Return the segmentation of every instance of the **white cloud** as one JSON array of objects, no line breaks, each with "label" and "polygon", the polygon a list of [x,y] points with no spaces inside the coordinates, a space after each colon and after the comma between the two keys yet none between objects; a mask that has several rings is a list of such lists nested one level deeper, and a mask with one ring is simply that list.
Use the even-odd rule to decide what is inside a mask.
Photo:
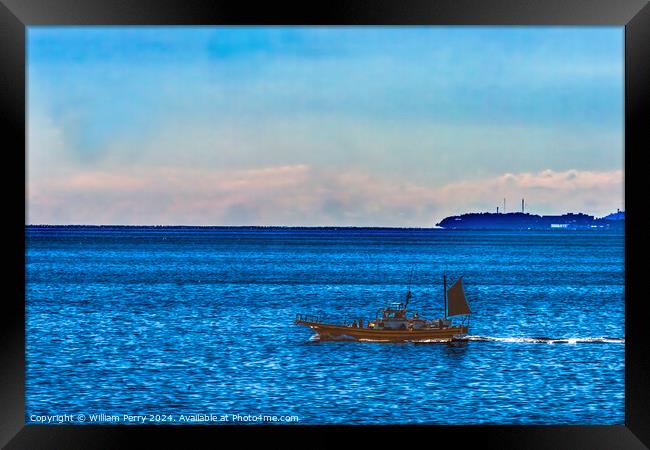
[{"label": "white cloud", "polygon": [[119,174],[107,172],[80,173],[71,177],[41,184],[36,197],[29,197],[30,223],[90,223],[237,225],[295,225],[414,226],[429,227],[446,216],[473,210],[493,210],[505,196],[518,207],[520,198],[526,197],[531,213],[560,213],[577,210],[602,216],[623,204],[623,171],[591,171],[569,170],[560,172],[549,170],[533,173],[507,173],[499,176],[452,183],[437,186],[391,181],[363,171],[351,170],[341,172],[314,168],[303,164],[236,170],[132,167]]}]

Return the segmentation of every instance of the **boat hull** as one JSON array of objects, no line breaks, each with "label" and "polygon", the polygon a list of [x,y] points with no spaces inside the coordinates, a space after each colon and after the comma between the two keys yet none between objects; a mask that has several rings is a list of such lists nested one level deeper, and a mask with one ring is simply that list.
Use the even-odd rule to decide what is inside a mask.
[{"label": "boat hull", "polygon": [[467,334],[468,330],[467,326],[457,326],[442,328],[412,329],[414,330],[403,329],[399,330],[381,329],[362,328],[332,325],[298,320],[296,324],[308,327],[318,334],[319,340],[344,340],[378,342],[415,342],[438,341],[445,342],[450,341],[455,337],[460,335]]}]

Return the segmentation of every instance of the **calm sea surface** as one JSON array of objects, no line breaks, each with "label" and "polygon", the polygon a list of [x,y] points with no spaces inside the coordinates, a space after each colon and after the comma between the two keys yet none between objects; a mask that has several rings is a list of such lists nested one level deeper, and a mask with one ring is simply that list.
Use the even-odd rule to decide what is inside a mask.
[{"label": "calm sea surface", "polygon": [[[620,233],[593,231],[506,232],[387,229],[135,228],[27,228],[26,303],[26,421],[33,424],[34,416],[65,414],[91,422],[91,415],[171,415],[175,424],[184,415],[296,416],[302,424],[356,423],[361,424],[423,423],[434,424],[624,424],[624,236]],[[442,307],[442,272],[453,280],[461,275],[472,311],[469,341],[450,344],[316,342],[309,329],[292,324],[296,313],[324,313],[339,317],[369,317],[388,302],[402,300],[413,269],[411,306],[428,317],[438,317]]]}]

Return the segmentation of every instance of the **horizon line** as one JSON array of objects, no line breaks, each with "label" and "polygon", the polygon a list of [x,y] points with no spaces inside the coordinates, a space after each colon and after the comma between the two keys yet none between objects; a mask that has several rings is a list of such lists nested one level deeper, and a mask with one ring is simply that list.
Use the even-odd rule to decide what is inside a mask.
[{"label": "horizon line", "polygon": [[[63,227],[160,227],[211,228],[352,228],[375,229],[444,229],[441,227],[437,226],[435,220],[432,226],[392,226],[370,225],[251,225],[201,225],[179,224],[49,224],[45,223],[33,224],[25,224],[26,227],[54,227],[58,226]],[[504,212],[484,211],[479,212],[466,212],[445,217],[455,217],[467,214],[496,214],[500,215],[519,214],[538,215],[543,218],[546,215],[519,211]],[[581,212],[568,212],[557,214],[546,214],[554,216],[556,215],[583,214],[588,215],[597,219],[606,217],[611,214],[626,213],[618,207],[617,212],[613,212],[601,217]]]},{"label": "horizon line", "polygon": [[299,228],[324,229],[342,228],[365,229],[421,229],[425,230],[432,229],[444,229],[436,225],[429,227],[405,226],[370,226],[348,225],[195,225],[173,224],[79,224],[25,224],[25,227],[121,227],[125,228],[148,227],[173,228],[280,228],[295,229]]}]

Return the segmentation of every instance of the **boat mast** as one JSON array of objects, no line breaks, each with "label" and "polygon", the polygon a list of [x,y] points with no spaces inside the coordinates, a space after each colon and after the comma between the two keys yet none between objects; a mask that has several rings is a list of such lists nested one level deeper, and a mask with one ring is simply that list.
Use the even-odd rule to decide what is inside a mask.
[{"label": "boat mast", "polygon": [[410,273],[408,286],[406,296],[406,300],[404,305],[404,309],[406,309],[408,306],[409,301],[412,297],[412,294],[410,288],[412,280],[413,270],[412,268],[410,272]]},{"label": "boat mast", "polygon": [[446,273],[443,273],[443,288],[444,294],[443,292],[444,300],[444,318],[446,321],[447,317],[447,298],[446,279]]}]

